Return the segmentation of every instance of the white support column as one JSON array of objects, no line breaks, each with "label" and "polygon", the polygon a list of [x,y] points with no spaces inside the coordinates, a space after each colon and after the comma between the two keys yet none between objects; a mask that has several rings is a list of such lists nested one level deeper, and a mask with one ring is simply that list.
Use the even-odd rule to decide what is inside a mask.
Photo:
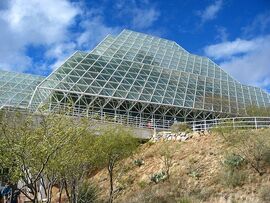
[{"label": "white support column", "polygon": [[255,116],[254,120],[255,124],[255,129],[258,129],[257,118]]}]

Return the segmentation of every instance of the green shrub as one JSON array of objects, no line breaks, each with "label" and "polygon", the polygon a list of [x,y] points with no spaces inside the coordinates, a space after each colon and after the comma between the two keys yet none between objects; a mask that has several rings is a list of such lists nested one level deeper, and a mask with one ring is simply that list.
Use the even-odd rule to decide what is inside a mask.
[{"label": "green shrub", "polygon": [[270,149],[265,149],[263,156],[263,159],[266,164],[270,165]]},{"label": "green shrub", "polygon": [[211,130],[211,132],[219,134],[223,136],[225,135],[223,134],[227,134],[227,137],[229,133],[229,135],[234,131],[233,122],[229,120],[228,120],[221,122],[214,126]]},{"label": "green shrub", "polygon": [[115,121],[114,117],[106,115],[105,116],[104,114],[103,119],[109,122],[114,122]]},{"label": "green shrub", "polygon": [[90,117],[95,120],[100,120],[100,115],[97,113],[94,114]]},{"label": "green shrub", "polygon": [[171,126],[171,130],[173,133],[186,132],[190,132],[191,130],[190,125],[189,127],[187,123],[175,123]]},{"label": "green shrub", "polygon": [[147,186],[147,182],[143,181],[140,181],[138,184],[141,189],[143,189]]},{"label": "green shrub", "polygon": [[140,166],[144,165],[144,160],[142,159],[137,159],[133,161],[135,162],[134,163],[135,165],[140,167]]},{"label": "green shrub", "polygon": [[79,189],[78,199],[78,203],[89,203],[96,202],[97,200],[98,195],[98,191],[97,188],[90,184],[91,183],[84,182],[80,188]]},{"label": "green shrub", "polygon": [[224,162],[223,162],[225,166],[231,169],[231,170],[240,169],[240,167],[244,165],[245,161],[245,159],[239,155],[232,153],[234,154],[230,154],[226,157],[225,158]]},{"label": "green shrub", "polygon": [[[247,164],[256,171],[259,175],[263,175],[267,170],[267,165],[269,165],[270,163],[270,135],[269,137],[270,130],[268,129],[262,129],[258,130],[237,130],[233,131],[230,133],[226,133],[222,134],[222,136],[227,145],[232,148],[237,154],[245,159],[245,163]],[[237,162],[237,159],[232,162]]]},{"label": "green shrub", "polygon": [[186,197],[184,197],[180,198],[177,202],[178,203],[192,203],[192,199],[191,201],[190,199]]},{"label": "green shrub", "polygon": [[247,175],[246,177],[246,175],[243,171],[239,170],[231,170],[225,169],[227,170],[222,171],[220,175],[220,180],[222,184],[228,187],[233,188],[238,187],[236,186],[241,186],[245,183]]},{"label": "green shrub", "polygon": [[190,171],[188,174],[189,176],[194,178],[198,179],[202,176],[201,175],[198,170],[193,170],[194,171]]},{"label": "green shrub", "polygon": [[242,167],[245,163],[245,160],[239,155],[233,153],[226,156],[223,162],[223,167],[224,171],[221,172],[221,176],[220,177],[223,184],[229,187],[235,187],[240,186],[244,184],[246,178],[246,174],[242,171]]},{"label": "green shrub", "polygon": [[199,179],[201,176],[201,174],[203,166],[198,163],[194,163],[190,164],[187,170],[188,170],[187,173],[187,175],[196,179]]},{"label": "green shrub", "polygon": [[165,172],[163,170],[162,172],[156,173],[150,176],[150,180],[155,183],[157,184],[158,183],[161,181],[165,181],[163,180],[167,179],[167,176]]}]

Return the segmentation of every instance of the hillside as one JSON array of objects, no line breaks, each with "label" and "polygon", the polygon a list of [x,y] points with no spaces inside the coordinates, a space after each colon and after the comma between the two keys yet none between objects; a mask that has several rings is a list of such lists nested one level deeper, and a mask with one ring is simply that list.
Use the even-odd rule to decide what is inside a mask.
[{"label": "hillside", "polygon": [[[234,169],[235,173],[227,170],[224,161],[230,154],[234,154],[235,148],[227,143],[220,135],[214,134],[200,134],[195,133],[192,138],[184,142],[172,141],[161,141],[154,143],[148,142],[140,146],[135,155],[126,159],[121,161],[118,165],[114,175],[115,179],[115,202],[198,202],[250,202],[254,203],[259,202],[270,202],[270,166],[266,165],[264,173],[260,175],[248,164],[243,164],[239,170]],[[94,184],[99,185],[99,195],[104,202],[107,198],[109,183],[106,168],[96,174],[93,178]],[[157,183],[151,181],[150,176],[163,170],[165,166],[163,149],[166,149],[167,154],[171,162],[170,173],[170,177]],[[269,130],[262,130],[264,134],[269,134]],[[254,131],[246,131],[252,134]],[[133,162],[137,159],[137,165]],[[235,176],[231,177],[232,173]]]}]

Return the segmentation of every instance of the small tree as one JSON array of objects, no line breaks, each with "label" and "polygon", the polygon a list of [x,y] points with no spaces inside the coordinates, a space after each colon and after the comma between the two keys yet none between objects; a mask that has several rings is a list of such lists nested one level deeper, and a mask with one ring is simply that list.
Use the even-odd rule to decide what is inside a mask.
[{"label": "small tree", "polygon": [[109,197],[109,203],[113,203],[114,183],[113,185],[114,170],[116,163],[120,160],[131,155],[138,145],[138,141],[134,136],[132,132],[120,126],[110,126],[104,130],[101,131],[102,133],[99,137],[96,145],[97,149],[95,150],[98,154],[101,165],[102,163],[106,165],[108,172],[110,184]]},{"label": "small tree", "polygon": [[[36,116],[25,114],[6,112],[2,118],[0,125],[0,136],[1,140],[0,145],[0,151],[2,152],[1,161],[4,166],[9,169],[10,182],[13,182],[15,186],[19,180],[24,184],[19,188],[15,188],[22,193],[30,200],[33,202],[38,202],[38,198],[39,188],[43,174],[48,164],[49,160],[53,158],[54,154],[60,149],[66,138],[66,133],[61,134],[57,132],[53,134],[48,133],[53,124],[45,126],[39,125],[42,121],[42,116]],[[61,125],[61,121],[57,120],[57,125]]]},{"label": "small tree", "polygon": [[79,185],[86,176],[92,166],[94,154],[90,146],[92,146],[96,136],[93,136],[89,129],[89,123],[82,120],[76,119],[63,115],[56,115],[52,114],[46,115],[32,115],[6,112],[1,118],[0,123],[0,159],[2,166],[9,169],[9,181],[16,185],[18,181],[24,183],[21,187],[16,189],[25,195],[31,202],[38,202],[38,195],[40,186],[45,189],[45,195],[41,198],[46,199],[48,203],[51,201],[51,193],[53,185],[59,184],[65,188],[70,202],[77,202],[78,190]]},{"label": "small tree", "polygon": [[228,145],[232,147],[235,153],[236,154],[244,159],[259,175],[263,175],[265,172],[265,166],[266,164],[270,164],[270,157],[269,159],[270,153],[270,144],[269,129],[264,129],[266,130],[252,131],[252,132],[245,130],[238,130],[230,131],[229,133],[223,132],[221,134],[224,139]]},{"label": "small tree", "polygon": [[55,155],[54,159],[50,160],[49,165],[46,172],[47,179],[55,181],[60,187],[59,203],[61,200],[62,194],[64,191],[70,203],[77,203],[80,199],[79,200],[80,193],[80,189],[86,187],[85,183],[85,179],[88,178],[89,173],[97,167],[96,158],[98,154],[94,152],[94,147],[96,140],[96,136],[93,131],[92,126],[87,119],[78,119],[69,125],[70,131],[69,130],[70,139],[66,141],[66,145]]},{"label": "small tree", "polygon": [[173,156],[175,151],[176,150],[169,147],[171,146],[167,143],[164,143],[161,148],[159,154],[160,152],[161,159],[163,163],[164,167],[164,171],[167,179],[171,178],[170,177],[170,170],[172,166]]}]

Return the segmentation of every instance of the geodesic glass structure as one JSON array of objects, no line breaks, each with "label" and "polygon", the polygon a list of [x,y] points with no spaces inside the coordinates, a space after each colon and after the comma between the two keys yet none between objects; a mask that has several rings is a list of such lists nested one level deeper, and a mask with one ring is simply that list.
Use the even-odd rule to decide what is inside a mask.
[{"label": "geodesic glass structure", "polygon": [[19,73],[4,71],[0,70],[0,109],[5,108],[18,108],[25,109],[28,107],[29,103],[30,100],[36,87],[45,77]]},{"label": "geodesic glass structure", "polygon": [[130,123],[141,123],[148,120],[162,125],[167,122],[178,120],[180,121],[244,115],[248,106],[255,105],[261,107],[270,107],[270,95],[261,89],[241,84],[224,71],[216,64],[208,58],[191,54],[173,41],[160,38],[124,29],[118,36],[108,36],[89,53],[77,51],[57,69],[40,83],[38,84],[30,101],[29,108],[34,111],[41,108],[48,111],[69,111],[72,115],[83,116],[110,116],[112,120],[123,118]]}]

